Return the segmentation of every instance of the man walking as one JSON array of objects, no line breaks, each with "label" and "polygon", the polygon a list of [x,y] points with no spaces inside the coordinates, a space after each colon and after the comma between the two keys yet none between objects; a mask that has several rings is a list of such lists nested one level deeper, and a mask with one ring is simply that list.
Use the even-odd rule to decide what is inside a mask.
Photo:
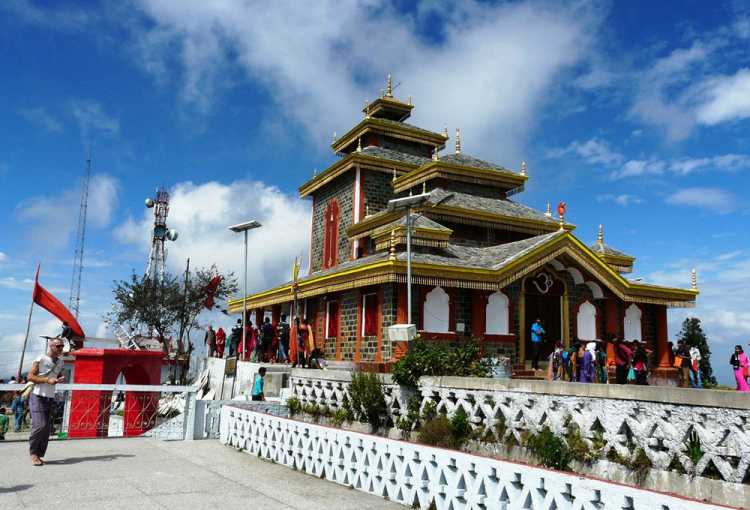
[{"label": "man walking", "polygon": [[700,374],[700,362],[702,358],[701,352],[697,346],[692,346],[689,351],[691,359],[690,383],[693,388],[702,388],[702,384]]},{"label": "man walking", "polygon": [[34,466],[40,466],[44,465],[43,458],[47,449],[51,425],[50,421],[52,409],[55,402],[55,385],[64,381],[64,376],[60,375],[63,368],[63,361],[61,356],[63,351],[64,343],[61,338],[54,338],[49,341],[47,353],[36,358],[33,362],[28,379],[35,384],[30,399],[30,410],[32,418],[32,430],[29,440],[31,461]]},{"label": "man walking", "polygon": [[207,349],[207,353],[208,357],[214,357],[216,349],[216,334],[211,325],[209,323],[204,339],[204,345]]},{"label": "man walking", "polygon": [[20,391],[16,391],[13,399],[11,405],[11,410],[14,416],[14,432],[20,432],[22,426],[24,411],[25,406],[23,398]]},{"label": "man walking", "polygon": [[278,326],[279,348],[278,346],[277,361],[280,362],[286,362],[288,359],[288,354],[290,331],[290,326],[287,320],[287,315],[281,315],[281,320]]},{"label": "man walking", "polygon": [[542,345],[543,338],[545,331],[541,323],[541,319],[537,318],[534,322],[531,327],[532,356],[532,369],[539,369],[538,363]]}]

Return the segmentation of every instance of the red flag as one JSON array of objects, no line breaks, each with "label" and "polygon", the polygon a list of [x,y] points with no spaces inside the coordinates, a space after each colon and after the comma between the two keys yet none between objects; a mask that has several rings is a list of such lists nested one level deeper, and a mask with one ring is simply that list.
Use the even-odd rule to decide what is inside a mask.
[{"label": "red flag", "polygon": [[205,287],[206,297],[204,301],[204,305],[207,309],[211,310],[214,305],[214,296],[216,292],[222,278],[220,274],[211,279],[207,286]]},{"label": "red flag", "polygon": [[83,338],[85,334],[80,325],[72,313],[55,297],[38,283],[39,269],[38,266],[35,280],[35,284],[33,292],[33,302],[43,308],[62,321],[67,322],[75,336]]}]

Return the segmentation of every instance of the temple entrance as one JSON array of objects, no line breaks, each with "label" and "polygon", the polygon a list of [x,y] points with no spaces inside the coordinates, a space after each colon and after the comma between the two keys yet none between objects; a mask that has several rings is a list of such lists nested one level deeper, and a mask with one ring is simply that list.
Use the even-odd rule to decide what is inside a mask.
[{"label": "temple entrance", "polygon": [[545,362],[553,350],[556,342],[563,341],[563,297],[565,293],[565,286],[563,282],[553,276],[550,272],[541,271],[535,275],[524,280],[523,294],[525,315],[525,360],[529,362],[532,358],[531,325],[538,317],[541,321],[546,333],[543,339],[540,353],[540,360]]}]

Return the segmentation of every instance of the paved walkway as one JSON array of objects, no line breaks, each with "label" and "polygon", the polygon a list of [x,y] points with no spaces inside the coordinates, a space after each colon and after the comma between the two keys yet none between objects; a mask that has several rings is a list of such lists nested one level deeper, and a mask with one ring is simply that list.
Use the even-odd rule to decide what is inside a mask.
[{"label": "paved walkway", "polygon": [[404,509],[400,505],[271,463],[221,445],[215,440],[166,442],[143,438],[109,439],[55,441],[50,443],[44,467],[34,467],[29,463],[27,442],[0,442],[0,457],[2,464],[0,475],[0,508],[59,509],[146,509],[181,508],[189,510],[227,508],[292,509]]}]

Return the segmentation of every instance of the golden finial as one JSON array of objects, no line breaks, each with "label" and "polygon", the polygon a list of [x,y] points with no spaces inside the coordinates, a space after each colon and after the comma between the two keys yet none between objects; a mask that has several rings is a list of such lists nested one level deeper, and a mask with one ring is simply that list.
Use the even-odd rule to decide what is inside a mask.
[{"label": "golden finial", "polygon": [[552,217],[551,206],[550,202],[548,200],[547,204],[547,208],[545,214],[545,216],[550,218]]},{"label": "golden finial", "polygon": [[316,177],[317,175],[317,168],[314,168],[314,172],[313,176]]},{"label": "golden finial", "polygon": [[389,258],[392,262],[396,260],[396,233],[394,228],[391,232],[390,241],[390,254]]},{"label": "golden finial", "polygon": [[422,190],[422,194],[426,194],[427,192],[426,186],[426,182],[427,181],[423,182]]},{"label": "golden finial", "polygon": [[413,190],[411,187],[409,191],[409,196],[413,196]]},{"label": "golden finial", "polygon": [[522,161],[521,164],[520,175],[525,176],[527,176],[527,165],[525,161]]},{"label": "golden finial", "polygon": [[695,268],[694,267],[691,271],[691,289],[694,290],[698,290],[697,277],[697,272]]},{"label": "golden finial", "polygon": [[604,241],[603,238],[603,228],[601,224],[599,224],[598,229],[597,240],[597,244],[601,245],[599,246],[603,245]]},{"label": "golden finial", "polygon": [[408,105],[413,106],[412,96],[410,94],[408,97]]},{"label": "golden finial", "polygon": [[438,151],[438,147],[436,146],[433,151],[432,156],[432,160],[434,161],[438,161],[439,159]]},{"label": "golden finial", "polygon": [[361,137],[358,137],[358,143],[356,151],[359,152],[363,151],[362,150]]},{"label": "golden finial", "polygon": [[443,136],[447,139],[449,138],[447,125],[445,125],[443,131]]},{"label": "golden finial", "polygon": [[390,73],[389,73],[387,77],[387,84],[385,96],[390,98],[394,97],[393,96],[392,77]]},{"label": "golden finial", "polygon": [[394,166],[393,170],[393,174],[392,181],[395,181],[397,178],[396,168]]},{"label": "golden finial", "polygon": [[455,152],[456,154],[460,154],[461,152],[461,143],[460,132],[460,128],[456,128]]},{"label": "golden finial", "polygon": [[332,142],[335,143],[337,139],[337,134],[335,130],[333,133],[332,140]]}]

